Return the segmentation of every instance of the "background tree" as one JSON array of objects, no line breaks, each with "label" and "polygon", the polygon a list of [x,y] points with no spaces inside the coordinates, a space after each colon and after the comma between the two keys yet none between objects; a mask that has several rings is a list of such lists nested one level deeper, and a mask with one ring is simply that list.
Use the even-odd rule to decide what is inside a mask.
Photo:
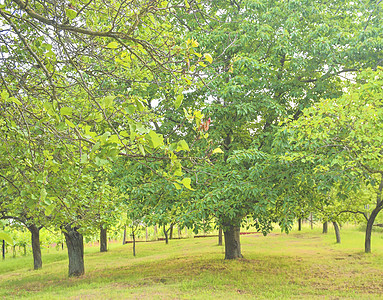
[{"label": "background tree", "polygon": [[374,192],[376,198],[374,208],[369,216],[363,211],[359,211],[357,204],[352,211],[361,213],[367,220],[365,244],[365,252],[371,252],[371,232],[376,217],[383,207],[382,200],[383,181],[382,160],[382,124],[383,119],[382,92],[381,87],[383,83],[382,71],[380,67],[376,72],[370,70],[362,71],[357,78],[357,83],[347,86],[348,93],[337,99],[325,99],[317,103],[312,107],[305,110],[301,118],[290,123],[287,127],[291,135],[290,142],[293,146],[292,158],[311,163],[316,166],[310,176],[314,177],[326,189],[337,183],[337,187],[341,187],[345,194],[355,193],[358,189],[369,189]]}]

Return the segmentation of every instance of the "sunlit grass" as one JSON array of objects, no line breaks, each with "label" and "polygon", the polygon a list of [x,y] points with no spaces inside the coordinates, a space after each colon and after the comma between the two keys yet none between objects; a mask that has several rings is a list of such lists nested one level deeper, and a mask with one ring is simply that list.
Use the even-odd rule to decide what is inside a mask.
[{"label": "sunlit grass", "polygon": [[318,226],[312,230],[305,226],[302,232],[295,231],[288,235],[276,231],[266,237],[259,235],[241,236],[244,259],[233,261],[224,261],[224,247],[217,246],[217,238],[210,238],[171,240],[169,246],[162,242],[137,243],[137,257],[132,256],[131,245],[111,244],[108,253],[99,253],[97,247],[88,247],[85,254],[86,274],[80,278],[67,278],[67,257],[64,251],[51,251],[43,254],[44,268],[38,271],[31,270],[31,256],[8,259],[0,263],[0,298],[65,299],[213,299],[221,298],[226,299],[252,298],[269,299],[303,299],[324,298],[329,299],[348,298],[373,299],[382,298],[383,288],[382,282],[383,268],[383,236],[380,232],[373,235],[373,254],[363,254],[364,234],[349,225],[342,228],[342,244],[336,244],[333,229],[329,225],[329,234],[322,235]]}]

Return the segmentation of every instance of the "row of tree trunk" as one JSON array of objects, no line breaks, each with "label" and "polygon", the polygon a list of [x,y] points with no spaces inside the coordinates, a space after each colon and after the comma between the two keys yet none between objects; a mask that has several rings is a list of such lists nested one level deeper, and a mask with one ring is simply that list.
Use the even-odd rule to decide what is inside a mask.
[{"label": "row of tree trunk", "polygon": [[[63,232],[67,246],[69,262],[69,276],[79,276],[83,275],[85,271],[84,264],[84,250],[83,235],[78,232],[78,228],[72,227],[68,225],[63,228]],[[42,269],[42,260],[40,242],[40,233],[41,227],[37,227],[36,225],[31,225],[27,227],[31,234],[32,251],[33,255],[34,266],[34,270]],[[100,228],[100,252],[107,252],[107,229],[102,226]]]},{"label": "row of tree trunk", "polygon": [[[224,235],[225,243],[225,259],[231,259],[242,258],[240,242],[240,227],[231,225],[230,226],[226,226],[223,232],[222,228],[219,228],[218,241],[218,245],[222,246],[222,234],[224,231]],[[332,222],[335,230],[336,242],[339,243],[341,242],[340,231],[339,224],[336,222]],[[323,233],[328,233],[328,222],[323,222]],[[302,219],[298,218],[298,230],[301,230],[302,223]]]},{"label": "row of tree trunk", "polygon": [[[63,228],[63,232],[68,250],[69,266],[69,276],[79,276],[83,275],[85,271],[84,266],[84,246],[82,234],[78,232],[78,228],[68,225]],[[219,228],[219,235],[218,244],[222,245],[223,240],[222,235],[224,235],[225,245],[225,259],[231,259],[242,258],[240,239],[240,226],[228,225],[223,228],[225,229]],[[35,225],[31,225],[26,228],[31,232],[33,257],[35,270],[42,268],[42,263],[40,243],[40,229],[42,228]],[[100,252],[107,252],[107,229],[102,226],[100,228]],[[371,251],[371,237],[372,225],[367,223],[365,249],[367,253]],[[163,230],[166,243],[168,243],[169,235],[171,238],[173,231],[173,226],[167,228],[163,225]],[[334,227],[337,243],[341,243],[340,230],[337,222],[332,222]],[[323,222],[323,233],[328,233],[328,222]],[[301,230],[302,219],[298,219],[298,229]],[[135,237],[133,234],[134,245],[132,246],[135,248]]]}]

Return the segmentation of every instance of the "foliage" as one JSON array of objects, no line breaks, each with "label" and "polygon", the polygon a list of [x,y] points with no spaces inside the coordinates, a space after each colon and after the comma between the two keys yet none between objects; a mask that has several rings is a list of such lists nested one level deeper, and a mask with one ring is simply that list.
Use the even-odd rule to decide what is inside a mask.
[{"label": "foliage", "polygon": [[[69,224],[89,232],[99,227],[93,220],[103,224],[114,223],[121,197],[109,186],[106,174],[118,156],[127,157],[134,161],[148,156],[159,157],[180,166],[177,153],[190,150],[184,139],[174,144],[155,131],[153,124],[160,116],[151,112],[151,101],[165,97],[172,98],[171,109],[178,109],[182,102],[184,89],[192,86],[193,75],[206,62],[211,63],[211,56],[207,53],[202,54],[197,51],[198,43],[195,39],[183,39],[174,12],[186,6],[191,7],[187,2],[180,5],[177,1],[150,3],[144,1],[132,2],[71,2],[68,7],[63,3],[17,1],[5,1],[0,8],[1,23],[6,34],[1,36],[1,53],[6,59],[0,68],[1,78],[0,127],[2,143],[0,147],[1,167],[1,191],[8,195],[0,202],[0,210],[3,216],[18,218],[25,223],[59,227]],[[190,180],[181,178],[181,182],[190,187]],[[179,61],[185,61],[187,67],[180,65]]]},{"label": "foliage", "polygon": [[293,150],[285,159],[292,160],[299,160],[314,166],[313,171],[309,176],[315,176],[319,190],[328,190],[336,182],[341,183],[336,188],[343,192],[355,191],[359,186],[365,184],[375,189],[380,180],[382,160],[382,145],[383,139],[380,133],[382,129],[383,113],[381,100],[382,96],[382,70],[375,72],[368,70],[361,72],[357,79],[358,83],[348,87],[349,92],[342,97],[334,99],[324,99],[304,111],[301,118],[288,124],[286,128],[290,135],[289,140]]},{"label": "foliage", "polygon": [[[288,124],[284,130],[288,131],[292,151],[285,156],[287,160],[304,162],[313,166],[312,172],[303,176],[309,177],[316,182],[315,186],[320,192],[329,193],[333,187],[338,191],[337,196],[342,199],[362,194],[362,190],[367,192],[368,203],[352,202],[350,209],[350,201],[343,201],[338,206],[342,207],[338,214],[344,212],[359,213],[364,216],[367,222],[365,248],[365,252],[371,252],[371,231],[376,217],[383,207],[382,191],[383,187],[383,139],[381,133],[383,129],[383,108],[382,97],[383,71],[379,67],[377,71],[367,70],[361,72],[357,78],[357,83],[347,87],[349,91],[341,97],[334,99],[324,99],[313,106],[305,110],[299,119]],[[373,208],[370,214],[361,205],[373,204]],[[333,205],[339,202],[334,200]],[[374,195],[373,200],[370,195]]]},{"label": "foliage", "polygon": [[11,245],[13,245],[13,240],[10,235],[9,236],[6,232],[2,231],[0,233],[0,240],[4,240],[6,242]]},{"label": "foliage", "polygon": [[[297,209],[304,201],[313,202],[315,198],[310,198],[313,182],[308,178],[302,179],[294,175],[294,168],[310,168],[303,163],[293,166],[288,163],[281,163],[278,157],[286,146],[283,140],[276,141],[274,136],[284,119],[289,116],[296,120],[302,113],[303,109],[315,104],[322,98],[334,99],[342,96],[344,84],[343,77],[370,66],[375,67],[382,52],[381,37],[378,33],[382,26],[376,14],[382,8],[372,3],[349,1],[322,2],[312,1],[246,1],[233,3],[229,1],[210,1],[210,12],[216,17],[202,30],[194,28],[191,20],[190,32],[214,59],[212,65],[206,69],[206,87],[197,90],[184,100],[185,105],[189,104],[192,109],[202,109],[204,115],[212,120],[208,139],[213,148],[220,147],[225,155],[211,156],[210,164],[191,166],[201,184],[195,196],[197,210],[205,212],[195,214],[197,220],[212,215],[218,217],[221,224],[240,223],[244,216],[251,215],[262,231],[269,232],[273,221],[278,221],[284,230],[288,230],[297,214]],[[200,156],[207,155],[201,146]],[[188,214],[194,211],[190,208]]]}]

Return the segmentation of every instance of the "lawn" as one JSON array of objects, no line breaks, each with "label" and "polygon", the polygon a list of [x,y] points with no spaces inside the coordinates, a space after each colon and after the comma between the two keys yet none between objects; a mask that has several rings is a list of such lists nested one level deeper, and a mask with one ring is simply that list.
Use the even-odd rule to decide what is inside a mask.
[{"label": "lawn", "polygon": [[306,228],[301,232],[294,231],[288,235],[275,232],[266,237],[257,234],[242,236],[242,252],[245,258],[234,261],[224,261],[224,247],[217,245],[217,238],[208,238],[173,240],[167,245],[163,242],[137,243],[137,257],[132,257],[131,245],[111,244],[108,253],[99,253],[97,247],[86,247],[85,252],[86,275],[79,278],[67,278],[67,261],[66,251],[43,253],[43,270],[32,271],[32,256],[6,259],[0,263],[0,298],[59,299],[235,299],[247,298],[268,299],[383,299],[383,233],[373,233],[372,254],[363,254],[363,233],[351,227],[342,229],[342,244],[335,244],[335,238],[331,226],[329,232],[326,236],[320,233],[320,228]]}]

